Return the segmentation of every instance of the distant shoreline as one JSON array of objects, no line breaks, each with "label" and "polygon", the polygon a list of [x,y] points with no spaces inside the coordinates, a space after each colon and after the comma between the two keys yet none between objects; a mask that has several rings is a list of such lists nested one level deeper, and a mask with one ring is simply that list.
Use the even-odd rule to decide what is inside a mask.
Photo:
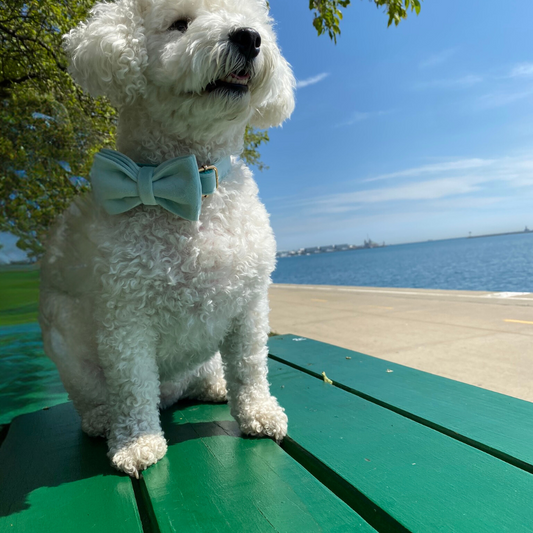
[{"label": "distant shoreline", "polygon": [[422,244],[430,242],[440,242],[453,240],[468,239],[480,238],[505,236],[512,235],[522,235],[533,234],[533,230],[508,232],[501,233],[489,234],[477,235],[473,235],[458,237],[454,237],[442,239],[431,239],[423,241],[419,241],[386,245],[389,246],[401,246],[411,244]]},{"label": "distant shoreline", "polygon": [[[423,241],[418,241],[385,245],[385,243],[381,245],[374,244],[373,246],[367,246],[369,247],[352,245],[351,247],[339,248],[335,249],[334,246],[315,247],[316,251],[304,253],[294,253],[297,251],[283,251],[277,252],[277,258],[300,257],[298,256],[317,255],[327,253],[332,253],[346,251],[360,250],[389,247],[410,245],[415,244],[425,244],[431,242],[441,242],[455,240],[507,236],[510,235],[518,235],[533,234],[533,230],[525,229],[526,230],[518,231],[479,235],[472,235],[460,237],[454,237],[443,239],[431,239]],[[320,248],[330,248],[327,250],[320,250]]]},{"label": "distant shoreline", "polygon": [[528,234],[533,233],[533,230],[526,230],[528,231],[522,230],[524,231],[520,231],[501,233],[494,234],[476,235],[469,236],[466,238],[477,238],[492,237],[509,235],[522,234]]}]

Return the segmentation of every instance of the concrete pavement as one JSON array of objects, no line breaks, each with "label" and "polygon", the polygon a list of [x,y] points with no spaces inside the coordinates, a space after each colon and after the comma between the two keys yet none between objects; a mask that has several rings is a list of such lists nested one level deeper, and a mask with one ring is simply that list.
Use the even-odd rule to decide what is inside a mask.
[{"label": "concrete pavement", "polygon": [[316,286],[276,284],[270,290],[271,313],[270,318],[271,330],[278,334],[291,333],[344,347],[397,363],[523,399],[533,402],[533,293],[501,293],[358,287]]}]

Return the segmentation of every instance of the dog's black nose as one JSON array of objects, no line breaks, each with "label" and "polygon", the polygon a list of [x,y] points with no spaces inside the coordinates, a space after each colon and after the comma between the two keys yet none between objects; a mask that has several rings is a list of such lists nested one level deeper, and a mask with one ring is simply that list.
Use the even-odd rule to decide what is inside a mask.
[{"label": "dog's black nose", "polygon": [[228,39],[239,48],[239,50],[248,61],[258,56],[261,44],[261,37],[258,32],[251,28],[238,28],[231,32]]}]

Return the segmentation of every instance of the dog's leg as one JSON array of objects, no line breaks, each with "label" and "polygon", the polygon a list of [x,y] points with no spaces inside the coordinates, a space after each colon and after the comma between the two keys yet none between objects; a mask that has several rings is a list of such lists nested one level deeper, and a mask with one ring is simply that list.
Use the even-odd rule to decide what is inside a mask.
[{"label": "dog's leg", "polygon": [[185,376],[181,376],[171,381],[166,381],[161,384],[161,396],[160,405],[163,410],[172,405],[181,399],[186,398],[218,403],[227,401],[227,393],[226,386],[220,353],[217,353],[207,362],[191,373]]},{"label": "dog's leg", "polygon": [[[110,426],[108,442],[111,461],[116,468],[137,477],[139,472],[162,458],[166,454],[167,446],[160,426],[158,405],[159,401],[159,384],[158,371],[155,356],[156,336],[145,317],[128,309],[115,310],[114,316],[108,314],[98,334],[98,350],[108,389]],[[124,318],[129,316],[129,324]]]},{"label": "dog's leg", "polygon": [[232,415],[238,422],[243,433],[255,436],[269,436],[279,441],[287,434],[287,417],[275,398],[271,396],[267,379],[267,364],[268,350],[266,346],[269,328],[268,321],[268,301],[266,295],[254,303],[245,313],[235,321],[221,348],[221,354],[225,369],[225,375],[228,387],[228,397]]},{"label": "dog's leg", "polygon": [[165,409],[173,405],[185,396],[185,392],[189,384],[189,379],[177,377],[172,380],[162,382],[160,386],[160,408]]},{"label": "dog's leg", "polygon": [[191,379],[184,397],[218,403],[227,401],[227,394],[226,381],[224,375],[220,353],[216,353],[214,357],[195,371]]},{"label": "dog's leg", "polygon": [[41,319],[41,326],[45,351],[57,366],[61,379],[70,399],[81,418],[82,430],[91,437],[104,436],[109,428],[109,419],[107,405],[107,389],[103,373],[95,361],[90,360],[91,355],[85,344],[76,335],[80,330],[75,320],[67,321],[50,326]]},{"label": "dog's leg", "polygon": [[49,288],[43,283],[40,293],[40,322],[45,352],[55,362],[64,386],[82,420],[82,430],[90,436],[104,436],[108,430],[109,424],[107,405],[107,390],[104,376],[96,357],[97,348],[91,328],[92,324],[90,308],[80,304],[78,300],[68,295]]}]

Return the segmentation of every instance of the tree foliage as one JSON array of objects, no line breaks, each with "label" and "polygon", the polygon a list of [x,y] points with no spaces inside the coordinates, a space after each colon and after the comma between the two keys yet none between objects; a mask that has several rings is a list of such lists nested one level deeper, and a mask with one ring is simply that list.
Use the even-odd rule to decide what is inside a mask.
[{"label": "tree foliage", "polygon": [[[52,222],[76,194],[89,188],[89,184],[82,176],[87,176],[94,153],[104,146],[114,147],[116,114],[106,99],[93,99],[84,94],[73,82],[67,71],[67,61],[62,48],[62,36],[86,17],[95,0],[0,0],[0,231],[8,231],[20,238],[18,246],[27,251],[30,257],[37,257],[41,254],[44,235]],[[309,6],[314,15],[313,23],[319,35],[326,33],[334,42],[340,33],[339,24],[342,17],[341,9],[349,6],[352,0],[310,0]],[[260,169],[266,168],[260,158],[259,147],[269,140],[268,132],[246,128],[245,147],[242,157],[248,163]],[[378,6],[384,6],[389,17],[389,25],[406,17],[409,9],[420,12],[420,0],[371,0]]]},{"label": "tree foliage", "polygon": [[72,197],[89,186],[81,176],[87,175],[93,154],[103,146],[113,144],[115,131],[115,111],[105,100],[88,98],[73,82],[67,71],[67,61],[62,49],[62,35],[86,16],[93,0],[0,0],[0,230],[9,231],[20,238],[18,246],[27,251],[30,257],[38,257],[42,251],[43,236],[53,220],[68,204]]},{"label": "tree foliage", "polygon": [[[313,24],[319,36],[326,33],[336,44],[337,36],[341,34],[340,27],[340,23],[343,17],[342,8],[346,8],[351,4],[351,0],[309,0],[309,8],[314,14]],[[409,10],[414,11],[419,14],[421,7],[420,0],[369,0],[375,3],[378,8],[384,7],[385,11],[388,16],[388,27],[392,24],[398,25],[402,19],[406,19]]]},{"label": "tree foliage", "polygon": [[262,171],[269,168],[261,161],[260,157],[259,148],[261,144],[269,142],[269,136],[268,131],[256,130],[248,126],[245,131],[244,142],[244,150],[241,156],[246,163],[255,167]]}]

